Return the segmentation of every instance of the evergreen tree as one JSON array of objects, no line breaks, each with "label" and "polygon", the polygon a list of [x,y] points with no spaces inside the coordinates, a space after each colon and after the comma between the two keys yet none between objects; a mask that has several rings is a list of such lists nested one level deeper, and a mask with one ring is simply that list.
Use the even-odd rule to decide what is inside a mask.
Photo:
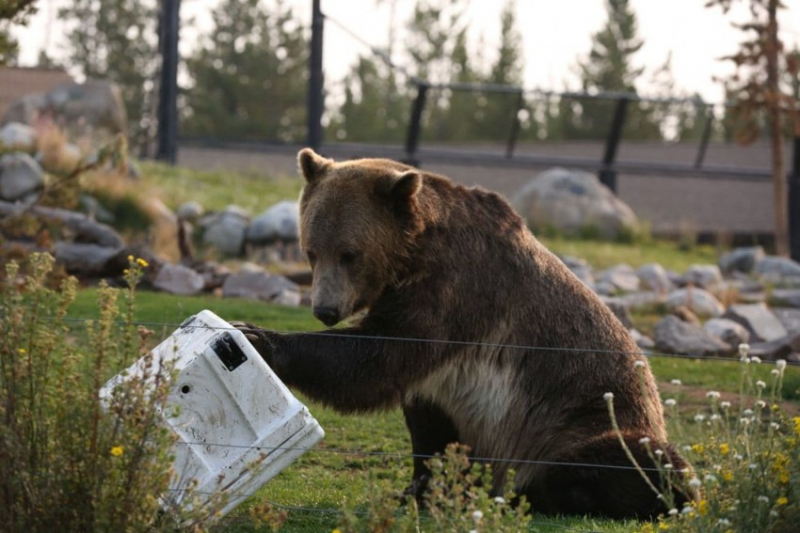
[{"label": "evergreen tree", "polygon": [[[633,56],[641,49],[643,42],[637,35],[637,23],[635,14],[629,4],[629,0],[606,0],[607,21],[603,29],[593,35],[593,45],[587,59],[578,65],[580,71],[582,90],[586,92],[636,92],[635,82],[644,70],[633,65]],[[606,139],[613,118],[616,102],[607,100],[584,99],[576,102],[567,102],[561,106],[565,112],[563,130],[567,137],[578,137],[588,139]],[[643,138],[659,137],[658,129],[649,118],[647,110],[633,103],[628,107],[626,130],[627,135]]]},{"label": "evergreen tree", "polygon": [[129,121],[129,135],[134,145],[141,145],[146,142],[147,114],[153,96],[154,81],[159,68],[156,33],[158,21],[157,9],[155,1],[125,0],[73,0],[68,6],[59,10],[59,17],[73,21],[68,34],[68,65],[76,68],[86,78],[110,80],[118,84],[121,90]]},{"label": "evergreen tree", "polygon": [[18,49],[18,44],[14,38],[10,35],[10,25],[23,24],[27,23],[29,16],[36,13],[35,0],[4,0],[0,5],[0,65],[13,64],[16,60]]},{"label": "evergreen tree", "polygon": [[195,52],[186,62],[192,83],[185,96],[183,131],[191,135],[212,135],[238,139],[265,139],[287,141],[302,139],[305,135],[306,77],[308,45],[302,26],[282,0],[276,0],[269,9],[262,8],[258,0],[223,0],[212,13],[214,25]]}]

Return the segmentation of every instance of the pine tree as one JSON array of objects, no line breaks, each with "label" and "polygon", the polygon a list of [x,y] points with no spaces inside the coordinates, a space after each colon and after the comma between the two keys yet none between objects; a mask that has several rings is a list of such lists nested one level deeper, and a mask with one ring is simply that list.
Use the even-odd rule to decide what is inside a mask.
[{"label": "pine tree", "polygon": [[18,43],[12,36],[9,31],[11,25],[26,24],[30,16],[36,12],[35,0],[6,0],[0,3],[0,65],[13,64],[16,60],[18,49]]},{"label": "pine tree", "polygon": [[153,95],[153,82],[159,67],[156,35],[158,18],[155,1],[125,0],[73,0],[69,6],[59,10],[59,17],[73,21],[68,34],[68,66],[75,67],[84,77],[92,79],[107,79],[119,85],[127,112],[131,144],[140,145],[146,142],[147,114]]},{"label": "pine tree", "polygon": [[258,0],[225,0],[217,6],[212,15],[214,26],[202,39],[202,43],[186,63],[192,83],[186,92],[182,131],[189,135],[212,135],[235,139],[262,139],[288,141],[301,139],[305,136],[306,74],[308,45],[302,26],[282,0],[276,0],[269,9],[264,9]]}]

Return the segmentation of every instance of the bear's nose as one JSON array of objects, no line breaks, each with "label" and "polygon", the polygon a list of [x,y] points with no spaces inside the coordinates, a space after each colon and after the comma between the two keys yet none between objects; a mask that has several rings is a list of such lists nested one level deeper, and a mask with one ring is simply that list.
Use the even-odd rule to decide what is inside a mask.
[{"label": "bear's nose", "polygon": [[337,309],[330,307],[325,307],[322,306],[313,308],[313,313],[315,317],[327,326],[332,326],[339,322],[339,313]]}]

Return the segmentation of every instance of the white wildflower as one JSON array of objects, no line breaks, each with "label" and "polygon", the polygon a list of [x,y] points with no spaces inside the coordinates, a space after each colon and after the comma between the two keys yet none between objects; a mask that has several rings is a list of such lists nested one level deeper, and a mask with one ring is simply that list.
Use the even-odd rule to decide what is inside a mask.
[{"label": "white wildflower", "polygon": [[762,389],[766,387],[766,383],[762,380],[757,380],[755,384],[757,388],[758,388]]},{"label": "white wildflower", "polygon": [[725,518],[722,518],[717,521],[717,522],[718,525],[723,526],[730,526],[731,524],[730,520],[729,520]]},{"label": "white wildflower", "polygon": [[748,466],[748,468],[752,470],[756,470],[758,467],[758,465],[754,463],[750,463]]},{"label": "white wildflower", "polygon": [[762,361],[759,357],[755,356],[754,356],[750,358],[752,362],[758,364],[762,362]]},{"label": "white wildflower", "polygon": [[724,401],[720,402],[720,407],[724,409],[730,408],[731,406],[731,402],[727,401]]},{"label": "white wildflower", "polygon": [[660,457],[664,454],[663,450],[660,449],[656,449],[654,452],[656,456]]},{"label": "white wildflower", "polygon": [[779,376],[781,372],[777,369],[772,369],[771,371],[771,375],[774,377],[778,377]]},{"label": "white wildflower", "polygon": [[664,400],[664,405],[668,407],[672,407],[676,405],[676,400],[672,398],[671,398]]},{"label": "white wildflower", "polygon": [[744,458],[743,457],[742,455],[737,453],[738,454],[734,454],[733,459],[734,457],[734,460],[740,461]]},{"label": "white wildflower", "polygon": [[681,380],[677,379],[672,379],[670,383],[674,385],[682,385],[682,384]]},{"label": "white wildflower", "polygon": [[499,505],[502,505],[506,503],[506,501],[503,497],[499,496],[498,496],[494,498],[494,502]]},{"label": "white wildflower", "polygon": [[697,477],[693,477],[689,482],[689,486],[693,488],[699,488],[702,484],[702,483]]},{"label": "white wildflower", "polygon": [[743,343],[741,343],[738,348],[739,353],[740,357],[745,358],[746,358],[749,353],[750,348],[749,344]]},{"label": "white wildflower", "polygon": [[769,503],[769,499],[768,497],[764,495],[761,495],[757,497],[757,500],[762,503],[768,504]]},{"label": "white wildflower", "polygon": [[739,423],[744,426],[745,426],[749,425],[750,421],[750,419],[745,417],[743,417],[739,419]]},{"label": "white wildflower", "polygon": [[717,478],[713,475],[712,474],[708,474],[704,476],[704,481],[707,483],[715,483],[717,482]]},{"label": "white wildflower", "polygon": [[721,419],[720,415],[716,414],[712,414],[710,417],[710,420],[713,421],[717,421]]},{"label": "white wildflower", "polygon": [[673,464],[670,463],[666,463],[663,465],[666,470],[670,470],[674,468]]},{"label": "white wildflower", "polygon": [[483,514],[480,510],[476,510],[472,513],[472,517],[475,522],[479,521],[483,518]]},{"label": "white wildflower", "polygon": [[670,516],[675,516],[679,514],[679,511],[675,508],[673,508],[669,510],[668,513]]},{"label": "white wildflower", "polygon": [[706,397],[710,399],[715,400],[719,398],[720,396],[720,392],[712,390],[706,393]]},{"label": "white wildflower", "polygon": [[603,397],[606,402],[610,402],[613,400],[614,396],[615,395],[611,392],[606,392],[603,396]]},{"label": "white wildflower", "polygon": [[694,416],[694,420],[699,423],[704,421],[706,417],[702,414],[698,414]]},{"label": "white wildflower", "polygon": [[686,506],[681,510],[681,514],[687,514],[691,513],[696,509],[692,506]]},{"label": "white wildflower", "polygon": [[776,364],[777,369],[782,370],[784,370],[785,369],[787,365],[787,361],[783,359],[778,359],[775,364]]},{"label": "white wildflower", "polygon": [[640,444],[649,444],[650,440],[650,438],[648,437],[642,437],[639,441]]},{"label": "white wildflower", "polygon": [[779,430],[780,428],[780,424],[776,422],[772,422],[771,421],[770,426],[773,430]]},{"label": "white wildflower", "polygon": [[760,409],[764,409],[766,406],[767,405],[765,401],[761,400],[759,400],[755,402],[754,406]]},{"label": "white wildflower", "polygon": [[634,368],[641,368],[645,367],[645,362],[641,360],[636,360],[634,363]]},{"label": "white wildflower", "polygon": [[753,415],[754,411],[750,409],[745,409],[743,412],[744,415],[749,417]]},{"label": "white wildflower", "polygon": [[777,511],[773,510],[771,510],[769,514],[770,517],[775,518],[779,517],[779,513]]}]

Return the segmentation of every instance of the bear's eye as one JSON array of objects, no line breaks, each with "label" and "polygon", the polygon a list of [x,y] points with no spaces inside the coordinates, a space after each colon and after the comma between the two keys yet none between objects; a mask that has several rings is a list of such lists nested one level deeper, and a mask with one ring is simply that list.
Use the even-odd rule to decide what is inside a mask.
[{"label": "bear's eye", "polygon": [[355,262],[358,258],[360,254],[357,252],[349,251],[345,251],[340,254],[340,263],[343,265],[349,265]]},{"label": "bear's eye", "polygon": [[315,253],[311,251],[307,251],[306,254],[307,259],[311,266],[313,266],[316,262],[317,257]]}]

